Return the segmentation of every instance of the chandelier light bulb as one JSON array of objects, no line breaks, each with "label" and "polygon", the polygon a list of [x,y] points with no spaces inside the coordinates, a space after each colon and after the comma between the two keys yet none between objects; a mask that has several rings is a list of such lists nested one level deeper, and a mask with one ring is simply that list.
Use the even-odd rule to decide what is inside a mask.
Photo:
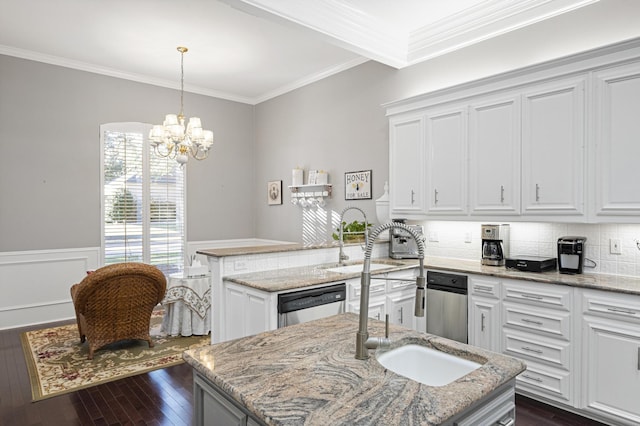
[{"label": "chandelier light bulb", "polygon": [[185,125],[185,117],[183,111],[184,87],[184,54],[189,50],[185,47],[178,47],[177,49],[181,55],[181,102],[179,114],[167,114],[162,125],[154,125],[149,133],[149,141],[154,150],[157,155],[174,159],[180,164],[183,165],[187,163],[190,157],[200,160],[207,158],[209,154],[209,150],[214,141],[214,136],[212,131],[203,129],[200,117],[190,117],[186,128]]}]

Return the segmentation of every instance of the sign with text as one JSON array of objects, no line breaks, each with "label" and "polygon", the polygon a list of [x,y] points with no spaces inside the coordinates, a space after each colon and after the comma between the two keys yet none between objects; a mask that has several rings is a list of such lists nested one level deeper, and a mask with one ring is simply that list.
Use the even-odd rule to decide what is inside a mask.
[{"label": "sign with text", "polygon": [[372,199],[371,184],[372,170],[364,170],[366,171],[349,172],[345,173],[345,200]]}]

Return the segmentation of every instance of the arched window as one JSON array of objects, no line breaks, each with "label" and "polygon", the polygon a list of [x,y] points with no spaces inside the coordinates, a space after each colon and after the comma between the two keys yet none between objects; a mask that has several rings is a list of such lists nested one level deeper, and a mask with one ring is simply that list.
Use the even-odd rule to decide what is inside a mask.
[{"label": "arched window", "polygon": [[185,226],[185,170],[174,160],[162,158],[154,154],[147,140],[147,136],[151,125],[142,123],[108,123],[100,126],[101,152],[101,190],[102,240],[101,249],[103,265],[124,262],[143,262],[157,266],[167,275],[183,271],[186,235]]}]

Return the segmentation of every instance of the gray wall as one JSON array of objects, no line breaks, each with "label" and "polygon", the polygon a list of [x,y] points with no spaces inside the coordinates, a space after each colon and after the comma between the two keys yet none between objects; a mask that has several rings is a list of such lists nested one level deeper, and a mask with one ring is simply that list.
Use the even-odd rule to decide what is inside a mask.
[{"label": "gray wall", "polygon": [[[602,0],[596,4],[399,71],[371,62],[254,106],[186,93],[185,100],[186,115],[199,115],[206,127],[214,129],[217,139],[211,159],[188,164],[188,239],[192,241],[253,237],[302,241],[303,223],[301,208],[291,206],[287,187],[291,182],[291,168],[296,166],[328,170],[335,192],[326,209],[329,216],[350,204],[364,209],[375,222],[374,200],[350,202],[344,200],[344,172],[373,169],[373,199],[379,197],[388,174],[388,124],[381,104],[608,44],[640,36],[640,0]],[[177,112],[179,97],[178,91],[0,55],[0,251],[12,251],[100,246],[99,151],[99,124],[122,121],[159,122],[167,112]],[[282,178],[285,189],[283,206],[267,206],[266,182]],[[350,211],[348,220],[358,218]],[[327,223],[326,236],[332,232]]]},{"label": "gray wall", "polygon": [[[100,158],[99,127],[102,123],[132,121],[152,123],[161,122],[165,114],[179,110],[179,95],[178,91],[0,55],[0,251],[10,251],[100,246]],[[210,158],[202,162],[191,161],[188,165],[187,225],[189,241],[253,236],[253,200],[245,194],[253,184],[253,106],[187,93],[185,97],[185,115],[200,115],[206,127],[214,129],[216,141]]]},{"label": "gray wall", "polygon": [[[396,70],[374,62],[367,63],[260,104],[256,108],[255,126],[257,162],[256,167],[257,237],[299,241],[308,224],[300,208],[289,203],[290,196],[285,186],[291,185],[291,168],[296,166],[329,170],[335,193],[325,209],[338,213],[349,204],[364,209],[371,220],[376,221],[374,200],[382,195],[384,182],[388,179],[388,122],[382,104],[482,78],[640,36],[640,0],[604,0],[578,10],[401,70]],[[344,172],[363,169],[373,169],[373,201],[344,201]],[[285,189],[283,206],[267,206],[264,194],[267,180],[282,179]],[[359,217],[349,211],[348,222]],[[331,228],[324,231],[329,236]]]}]

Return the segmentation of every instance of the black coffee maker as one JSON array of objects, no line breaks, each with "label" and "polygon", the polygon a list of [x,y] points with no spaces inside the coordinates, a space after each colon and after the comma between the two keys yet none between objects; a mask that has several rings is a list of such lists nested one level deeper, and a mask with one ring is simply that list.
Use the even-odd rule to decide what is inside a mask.
[{"label": "black coffee maker", "polygon": [[569,274],[580,274],[583,272],[584,250],[584,246],[587,239],[586,237],[572,236],[559,237],[557,244],[558,258],[558,267],[560,273]]}]

